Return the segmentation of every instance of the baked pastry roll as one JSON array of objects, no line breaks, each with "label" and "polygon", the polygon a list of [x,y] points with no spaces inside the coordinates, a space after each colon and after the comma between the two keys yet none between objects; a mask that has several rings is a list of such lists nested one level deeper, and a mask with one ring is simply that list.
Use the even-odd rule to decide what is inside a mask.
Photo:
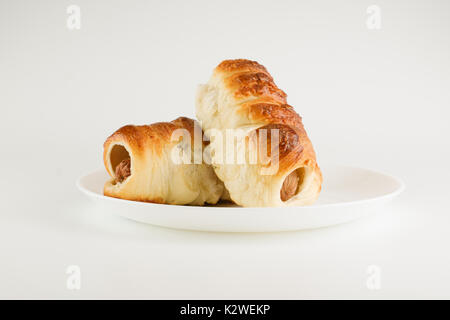
[{"label": "baked pastry roll", "polygon": [[[210,144],[213,166],[217,175],[224,183],[233,201],[241,206],[272,206],[307,205],[316,201],[321,189],[322,175],[316,160],[315,152],[303,126],[301,118],[287,102],[285,93],[277,87],[266,68],[254,61],[241,59],[224,61],[217,66],[207,84],[199,86],[196,98],[196,114],[206,135],[211,140]],[[232,149],[245,155],[240,161],[227,161],[230,150],[223,147],[230,142],[227,135],[231,129],[231,141]],[[258,154],[258,161],[251,161],[250,154]],[[269,160],[264,161],[263,157],[265,148]],[[259,139],[265,136],[266,142]]]},{"label": "baked pastry roll", "polygon": [[[164,122],[140,126],[128,125],[121,128],[114,133],[105,141],[103,157],[105,167],[111,177],[104,187],[104,194],[108,196],[130,200],[182,205],[186,204],[193,205],[213,204],[217,203],[224,190],[222,182],[218,179],[211,166],[198,159],[204,146],[201,129],[195,121],[188,118],[181,117],[171,122]],[[200,136],[198,142],[194,141],[195,135]]]}]

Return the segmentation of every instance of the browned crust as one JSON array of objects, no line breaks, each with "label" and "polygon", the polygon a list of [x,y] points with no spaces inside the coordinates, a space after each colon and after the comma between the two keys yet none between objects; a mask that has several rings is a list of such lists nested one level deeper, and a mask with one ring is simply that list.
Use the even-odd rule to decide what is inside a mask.
[{"label": "browned crust", "polygon": [[[315,152],[303,126],[302,119],[295,111],[292,106],[288,105],[286,99],[287,95],[280,89],[275,84],[272,77],[265,67],[254,61],[242,59],[224,61],[216,67],[215,73],[220,75],[223,79],[225,86],[234,96],[238,101],[247,98],[257,98],[250,101],[242,103],[238,108],[238,113],[255,122],[261,122],[267,124],[256,131],[259,137],[260,129],[278,129],[280,138],[279,143],[279,174],[283,174],[287,171],[293,169],[299,165],[309,165],[320,171],[317,165],[316,160]],[[268,132],[268,150],[270,150],[271,137],[270,130]]]},{"label": "browned crust", "polygon": [[[133,149],[133,154],[138,155],[144,153],[147,148],[151,148],[156,154],[160,155],[165,145],[171,142],[172,133],[177,129],[186,129],[190,134],[192,139],[194,139],[194,130],[195,120],[185,117],[180,117],[170,122],[160,122],[149,125],[127,125],[122,127],[109,136],[104,143],[104,149],[103,158],[106,169],[108,167],[107,162],[108,164],[107,154],[109,145],[114,142],[120,141],[126,143]],[[111,171],[110,174],[112,176]]]},{"label": "browned crust", "polygon": [[229,77],[225,80],[225,84],[234,91],[234,96],[239,99],[244,98],[251,96],[260,97],[265,97],[270,98],[280,103],[286,103],[286,93],[284,92],[276,86],[271,76],[265,73],[257,72],[247,72],[245,73],[238,73]]},{"label": "browned crust", "polygon": [[258,63],[259,62],[243,59],[235,59],[233,60],[226,60],[222,62],[216,67],[216,71],[223,72],[228,72],[228,73],[237,71],[242,72],[250,71],[263,72],[269,75],[270,77],[270,75],[265,67]]},{"label": "browned crust", "polygon": [[251,101],[250,103],[243,104],[239,110],[240,113],[246,113],[250,119],[263,122],[268,124],[271,123],[277,123],[284,124],[295,127],[302,127],[302,119],[295,111],[291,105],[285,104],[270,103],[264,102],[260,103]]},{"label": "browned crust", "polygon": [[149,139],[152,143],[152,146],[160,152],[165,143],[170,141],[172,133],[177,129],[187,129],[193,138],[194,132],[194,120],[186,117],[180,117],[170,122],[160,122],[149,125],[127,125],[122,127],[116,131],[110,136],[107,139],[104,144],[105,148],[111,141],[122,140],[126,141],[129,145],[138,150],[140,150],[148,145]]},{"label": "browned crust", "polygon": [[[279,164],[279,172],[284,172],[296,164],[305,156],[305,150],[304,143],[302,143],[302,139],[304,136],[304,131],[302,128],[298,128],[283,124],[277,123],[272,123],[259,128],[256,131],[258,139],[258,143],[260,143],[263,130],[266,130],[265,136],[267,137],[266,153],[267,157],[274,159],[278,158]],[[273,130],[278,130],[278,138],[272,147],[272,138]],[[263,146],[258,144],[259,149]],[[260,155],[260,151],[258,150],[258,155]],[[306,152],[309,152],[308,148]],[[273,153],[274,151],[278,153]]]}]

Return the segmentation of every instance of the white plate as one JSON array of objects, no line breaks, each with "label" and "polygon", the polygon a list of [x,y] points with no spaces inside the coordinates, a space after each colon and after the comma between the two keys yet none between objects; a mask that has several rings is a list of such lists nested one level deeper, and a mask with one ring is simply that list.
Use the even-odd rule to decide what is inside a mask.
[{"label": "white plate", "polygon": [[404,185],[398,178],[375,171],[359,168],[344,166],[322,167],[324,182],[319,200],[313,205],[300,207],[262,208],[248,208],[224,206],[181,206],[156,204],[118,199],[104,196],[102,192],[104,184],[108,178],[106,170],[100,170],[84,176],[78,180],[77,184],[80,190],[90,198],[101,204],[105,211],[134,220],[155,225],[173,228],[206,231],[237,232],[270,232],[309,229],[344,223],[378,211],[389,201],[403,190]]}]

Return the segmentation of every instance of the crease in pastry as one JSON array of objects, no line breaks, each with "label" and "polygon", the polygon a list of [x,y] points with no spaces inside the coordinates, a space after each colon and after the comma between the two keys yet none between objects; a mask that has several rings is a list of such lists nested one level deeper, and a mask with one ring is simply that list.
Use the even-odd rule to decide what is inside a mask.
[{"label": "crease in pastry", "polygon": [[[316,160],[315,152],[303,126],[302,119],[287,102],[285,92],[278,88],[265,67],[254,61],[242,59],[224,61],[217,66],[208,82],[199,86],[196,98],[196,114],[207,137],[213,131],[221,131],[224,136],[227,129],[251,128],[247,132],[259,134],[265,128],[268,136],[267,145],[277,144],[276,151],[271,156],[278,156],[277,170],[272,174],[265,174],[261,173],[267,168],[267,163],[214,163],[214,169],[218,177],[223,181],[231,199],[236,203],[243,206],[270,206],[307,205],[313,203],[319,195],[322,182],[322,175]],[[245,142],[247,147],[245,153],[251,153],[262,146]],[[277,130],[279,138],[272,142],[271,135],[272,129]],[[218,144],[214,138],[211,143],[211,147],[214,151]]]}]

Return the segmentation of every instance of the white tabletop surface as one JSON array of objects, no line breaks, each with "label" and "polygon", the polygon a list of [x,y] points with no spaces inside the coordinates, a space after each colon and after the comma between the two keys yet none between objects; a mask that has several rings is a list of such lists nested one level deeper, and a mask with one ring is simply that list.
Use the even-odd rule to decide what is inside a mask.
[{"label": "white tabletop surface", "polygon": [[[368,3],[359,1],[322,1],[300,4],[296,1],[250,1],[237,7],[214,1],[167,1],[72,1],[5,1],[0,3],[0,106],[1,110],[0,237],[0,298],[150,298],[216,299],[391,298],[450,298],[450,214],[449,197],[450,130],[448,124],[450,113],[450,3],[446,1],[378,1],[382,19],[381,30],[369,30],[366,25]],[[234,234],[179,231],[136,223],[98,210],[74,185],[78,177],[102,166],[102,143],[109,134],[126,123],[142,124],[173,119],[179,115],[193,116],[195,85],[207,80],[214,66],[225,58],[253,58],[267,66],[279,87],[288,92],[288,101],[302,116],[320,162],[347,164],[380,170],[400,177],[406,183],[406,190],[383,212],[345,225],[301,232],[254,234]],[[75,3],[81,10],[81,30],[68,30],[66,8]],[[73,264],[81,269],[80,290],[67,288],[67,268]],[[371,266],[376,266],[380,286],[370,286]]]}]

